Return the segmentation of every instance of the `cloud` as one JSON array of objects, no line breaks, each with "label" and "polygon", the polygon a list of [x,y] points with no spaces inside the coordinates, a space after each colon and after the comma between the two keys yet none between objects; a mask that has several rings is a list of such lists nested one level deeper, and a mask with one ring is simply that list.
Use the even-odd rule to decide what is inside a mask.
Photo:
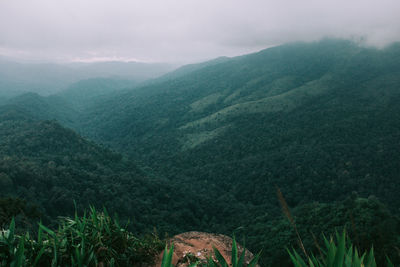
[{"label": "cloud", "polygon": [[398,16],[400,9],[400,0],[282,0],[278,1],[262,0],[103,0],[1,0],[0,5],[0,53],[10,56],[29,57],[33,59],[52,60],[62,60],[100,58],[134,58],[144,61],[196,61],[224,55],[231,56],[250,52],[286,42],[316,40],[324,37],[363,38],[368,44],[382,46],[400,39],[400,20]]}]

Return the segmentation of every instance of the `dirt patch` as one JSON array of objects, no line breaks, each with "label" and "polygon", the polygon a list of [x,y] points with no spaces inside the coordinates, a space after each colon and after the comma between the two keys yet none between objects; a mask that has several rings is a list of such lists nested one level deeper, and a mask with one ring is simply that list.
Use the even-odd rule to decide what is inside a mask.
[{"label": "dirt patch", "polygon": [[[169,247],[174,244],[173,264],[178,267],[184,267],[196,261],[201,261],[205,262],[210,257],[214,257],[213,247],[217,248],[225,259],[228,264],[231,264],[231,257],[232,239],[229,237],[224,235],[200,232],[187,232],[175,236],[168,241]],[[249,262],[253,258],[253,254],[246,249],[245,256],[245,262]],[[161,253],[155,267],[161,266],[162,254]],[[243,252],[243,247],[238,244],[239,256]]]}]

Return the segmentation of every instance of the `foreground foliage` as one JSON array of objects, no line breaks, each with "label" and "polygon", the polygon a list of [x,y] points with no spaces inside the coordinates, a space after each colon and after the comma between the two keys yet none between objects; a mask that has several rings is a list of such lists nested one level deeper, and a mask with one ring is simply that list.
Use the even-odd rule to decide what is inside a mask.
[{"label": "foreground foliage", "polygon": [[163,246],[162,242],[154,235],[141,238],[136,237],[125,229],[127,227],[121,227],[117,219],[113,219],[108,215],[106,210],[99,212],[90,207],[90,213],[85,213],[80,218],[76,213],[74,218],[61,218],[58,230],[54,231],[40,223],[36,238],[31,237],[29,233],[17,235],[15,231],[15,223],[14,218],[11,222],[8,230],[3,230],[0,235],[0,266],[140,266],[144,264],[151,264]]},{"label": "foreground foliage", "polygon": [[[91,206],[89,212],[85,212],[79,217],[76,211],[74,218],[60,217],[58,230],[54,231],[40,223],[35,238],[29,232],[21,234],[17,233],[14,218],[12,219],[8,229],[0,231],[0,266],[138,266],[151,266],[164,246],[163,242],[154,234],[140,238],[135,236],[130,232],[126,230],[127,224],[123,228],[117,219],[110,217],[105,209],[100,213]],[[324,237],[324,246],[319,246],[317,239],[314,240],[317,248],[317,254],[310,250],[310,254],[304,253],[306,257],[302,256],[294,249],[287,251],[294,267],[359,267],[363,266],[376,267],[377,265],[373,248],[368,252],[361,253],[358,247],[352,244],[345,231],[340,235],[336,233],[336,241],[332,236],[329,240]],[[261,253],[256,254],[249,262],[245,262],[245,249],[240,253],[235,237],[233,237],[230,265],[218,249],[214,248],[214,254],[205,261],[201,261],[195,257],[188,261],[191,267],[225,267],[229,266],[240,267],[253,267],[258,265]],[[169,248],[165,246],[161,267],[172,267],[172,257],[174,249],[173,245]],[[393,263],[386,257],[386,266],[393,267]]]},{"label": "foreground foliage", "polygon": [[[396,248],[400,246],[400,221],[397,215],[390,210],[375,197],[363,198],[353,196],[345,200],[332,203],[308,203],[294,207],[291,211],[303,243],[308,253],[319,255],[318,249],[315,245],[316,241],[320,244],[324,244],[323,233],[327,236],[335,236],[335,228],[339,233],[345,229],[349,239],[360,251],[368,251],[373,245],[375,258],[378,266],[386,266],[386,254],[397,267],[400,263],[399,254]],[[275,219],[267,221],[267,215],[261,213],[253,219],[253,223],[246,226],[250,230],[245,233],[250,250],[256,251],[262,247],[263,251],[261,259],[262,266],[276,266],[287,267],[294,266],[283,247],[294,248],[298,251],[302,251],[297,235],[290,221],[284,216],[275,215]]]},{"label": "foreground foliage", "polygon": [[[316,244],[319,250],[320,255],[309,255],[305,261],[296,250],[291,251],[287,250],[295,267],[360,267],[364,266],[373,267],[377,266],[375,259],[373,247],[369,252],[359,253],[357,248],[350,244],[345,232],[345,231],[340,235],[336,233],[336,243],[331,236],[329,242],[325,237],[324,239],[325,249],[321,248]],[[395,267],[388,257],[387,260],[387,267]]]}]

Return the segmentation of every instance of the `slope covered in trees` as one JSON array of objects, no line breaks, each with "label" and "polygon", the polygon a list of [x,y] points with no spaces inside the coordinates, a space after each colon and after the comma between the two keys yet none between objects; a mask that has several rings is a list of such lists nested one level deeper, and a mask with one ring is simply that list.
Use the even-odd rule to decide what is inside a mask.
[{"label": "slope covered in trees", "polygon": [[70,85],[70,86],[56,95],[60,97],[70,104],[72,108],[78,111],[83,111],[93,105],[102,100],[109,98],[113,94],[117,93],[121,90],[134,87],[138,83],[130,80],[106,78],[93,78],[80,81]]},{"label": "slope covered in trees", "polygon": [[8,112],[10,110],[18,110],[23,113],[34,119],[39,120],[55,120],[55,119],[64,125],[68,126],[72,125],[77,122],[79,117],[79,113],[74,108],[66,99],[55,95],[45,97],[35,93],[25,93],[6,100],[4,104],[0,107],[0,111]]},{"label": "slope covered in trees", "polygon": [[[166,230],[173,232],[185,229],[186,224],[180,224],[181,228],[175,222],[179,220],[188,220],[183,213],[192,202],[197,200],[193,197],[185,199],[184,191],[179,187],[170,184],[162,178],[156,177],[147,171],[141,169],[138,165],[119,154],[84,139],[74,132],[63,127],[55,121],[40,121],[31,119],[28,115],[15,109],[9,109],[0,114],[0,186],[2,202],[3,216],[8,218],[1,218],[3,223],[10,219],[10,215],[16,216],[16,212],[8,211],[6,206],[14,205],[19,212],[29,208],[20,201],[11,199],[21,198],[29,202],[36,214],[30,217],[37,217],[38,213],[47,221],[52,221],[61,215],[72,215],[74,208],[74,199],[80,209],[91,204],[100,208],[104,206],[112,213],[116,212],[124,219],[131,218],[135,220],[134,229],[141,232],[150,230],[157,225],[161,232]],[[175,196],[182,197],[182,202],[167,203],[172,191]],[[4,200],[11,198],[8,202]]]},{"label": "slope covered in trees", "polygon": [[[223,58],[207,63],[187,67],[131,90],[119,90],[117,82],[96,85],[98,80],[82,82],[63,94],[46,98],[30,94],[9,100],[2,106],[0,150],[3,177],[13,195],[35,201],[43,213],[52,216],[64,208],[73,209],[72,199],[76,199],[79,205],[96,204],[135,218],[137,230],[143,230],[155,226],[172,234],[188,230],[211,231],[230,235],[233,231],[248,237],[248,245],[254,252],[266,246],[263,262],[275,265],[289,264],[286,253],[281,247],[296,243],[295,235],[281,213],[275,192],[277,186],[283,192],[307,244],[314,243],[308,231],[320,236],[321,232],[332,233],[335,228],[347,227],[353,240],[363,241],[367,249],[372,241],[379,247],[380,255],[393,254],[392,248],[398,244],[399,220],[396,216],[400,203],[398,196],[400,165],[400,47],[397,43],[384,49],[365,48],[348,41],[326,40],[321,42],[289,44],[268,49],[254,54],[233,58]],[[48,119],[56,119],[88,138],[118,151],[112,152],[81,137],[77,134]],[[92,89],[100,87],[107,93],[97,95]],[[75,99],[83,100],[78,106],[70,105]],[[348,198],[356,191],[360,197]],[[82,92],[89,92],[86,99]]]},{"label": "slope covered in trees", "polygon": [[279,185],[286,194],[290,204],[295,205],[304,201],[317,200],[331,201],[338,198],[344,198],[354,190],[365,196],[374,194],[396,207],[400,205],[397,195],[400,186],[398,182],[399,136],[396,130],[400,125],[399,108],[400,88],[400,45],[394,45],[382,50],[361,47],[346,41],[326,40],[317,43],[284,45],[202,68],[182,77],[141,88],[122,94],[97,105],[82,118],[81,130],[89,136],[100,142],[108,144],[135,157],[170,178],[198,182],[201,187],[221,187],[232,193],[238,200],[259,205],[273,202],[275,184]]},{"label": "slope covered in trees", "polygon": [[[217,203],[231,203],[220,210],[206,212],[208,225],[217,225],[226,218],[237,218],[237,214],[242,214],[245,219],[237,219],[237,225],[248,225],[245,231],[253,232],[252,224],[255,214],[268,214],[259,221],[263,225],[279,214],[275,193],[275,186],[279,186],[284,193],[290,206],[294,207],[315,201],[330,203],[346,199],[354,190],[363,198],[374,194],[394,211],[399,208],[400,139],[398,132],[400,125],[400,47],[398,43],[384,49],[366,48],[347,41],[327,40],[309,44],[292,44],[271,48],[258,53],[230,59],[195,70],[181,76],[123,93],[94,106],[82,119],[80,129],[91,138],[125,152],[176,183],[193,185],[197,195],[209,194]],[[258,232],[260,239],[267,237]]]}]

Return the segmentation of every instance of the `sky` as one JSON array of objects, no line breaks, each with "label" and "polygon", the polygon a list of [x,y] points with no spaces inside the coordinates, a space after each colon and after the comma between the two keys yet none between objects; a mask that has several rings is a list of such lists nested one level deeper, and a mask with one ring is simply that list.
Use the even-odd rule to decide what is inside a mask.
[{"label": "sky", "polygon": [[348,38],[359,41],[367,45],[382,47],[400,39],[400,0],[210,0],[0,0],[0,55],[8,57],[30,60],[57,61],[105,61],[109,60],[128,61],[186,63],[201,61],[221,56],[234,56],[252,52],[287,42],[304,41],[314,41],[325,37],[336,38]]}]

